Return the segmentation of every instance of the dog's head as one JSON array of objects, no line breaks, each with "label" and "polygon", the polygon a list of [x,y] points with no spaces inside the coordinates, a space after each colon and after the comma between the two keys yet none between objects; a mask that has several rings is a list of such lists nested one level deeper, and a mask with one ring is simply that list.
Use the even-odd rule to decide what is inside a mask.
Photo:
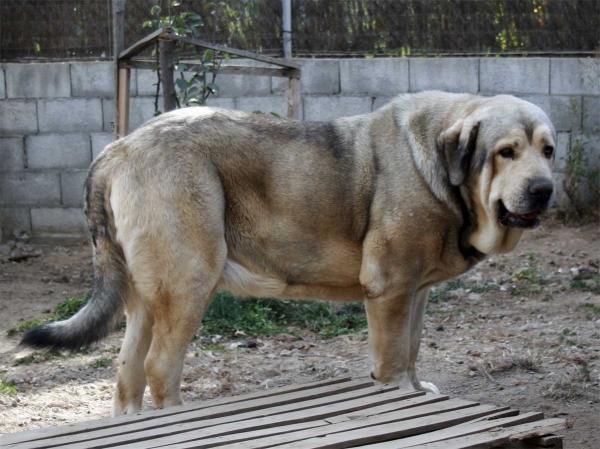
[{"label": "dog's head", "polygon": [[476,227],[468,242],[481,252],[487,254],[504,253],[513,250],[522,235],[523,230],[536,227],[540,221],[540,215],[550,207],[554,199],[554,188],[552,172],[556,148],[556,135],[553,125],[545,113],[535,105],[511,96],[498,96],[487,99],[467,117],[458,121],[440,134],[439,143],[443,152],[451,185],[460,186],[463,196],[467,196]]}]

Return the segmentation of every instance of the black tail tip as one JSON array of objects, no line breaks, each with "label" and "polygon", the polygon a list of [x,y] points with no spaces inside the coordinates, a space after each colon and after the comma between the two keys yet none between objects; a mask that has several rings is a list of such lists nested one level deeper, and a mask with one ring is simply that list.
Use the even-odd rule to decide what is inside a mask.
[{"label": "black tail tip", "polygon": [[54,334],[51,328],[48,324],[44,324],[35,327],[26,332],[21,341],[19,345],[26,346],[37,348],[46,348],[55,347],[56,343]]}]

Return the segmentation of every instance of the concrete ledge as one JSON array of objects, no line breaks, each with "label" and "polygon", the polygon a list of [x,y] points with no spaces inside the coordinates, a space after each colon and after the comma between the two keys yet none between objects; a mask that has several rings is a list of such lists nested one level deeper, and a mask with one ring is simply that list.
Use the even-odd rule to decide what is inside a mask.
[{"label": "concrete ledge", "polygon": [[71,237],[75,235],[81,236],[86,234],[88,230],[83,210],[79,208],[32,208],[31,215],[32,230],[36,237],[49,238]]},{"label": "concrete ledge", "polygon": [[37,110],[35,101],[10,100],[0,101],[0,133],[3,137],[19,135],[33,134],[38,132]]},{"label": "concrete ledge", "polygon": [[14,137],[10,138],[0,138],[0,172],[17,172],[25,170],[24,153],[24,144],[23,137]]},{"label": "concrete ledge", "polygon": [[409,88],[409,63],[407,59],[393,58],[384,58],[380,59],[362,59],[340,60],[340,73],[341,93],[346,94],[371,94],[375,96],[388,96],[408,92]]},{"label": "concrete ledge", "polygon": [[426,90],[440,90],[452,92],[477,93],[479,89],[478,72],[478,59],[456,58],[412,58],[409,60],[410,80],[410,92],[416,92]]},{"label": "concrete ledge", "polygon": [[45,206],[48,205],[59,205],[61,200],[60,185],[60,178],[58,173],[39,173],[26,172],[19,174],[3,174],[0,180],[0,204],[8,206],[23,205]]},{"label": "concrete ledge", "polygon": [[83,207],[84,189],[84,184],[89,170],[73,170],[61,173],[61,182],[62,204],[66,206],[79,207]]},{"label": "concrete ledge", "polygon": [[550,61],[546,58],[480,58],[480,91],[483,93],[504,93],[527,94],[548,94],[550,91]]},{"label": "concrete ledge", "polygon": [[551,58],[551,71],[552,73],[550,93],[555,94],[594,95],[600,95],[600,60],[596,58],[592,59],[558,58]]},{"label": "concrete ledge", "polygon": [[45,98],[70,97],[71,93],[71,89],[69,67],[69,63],[14,63],[10,64],[5,64],[6,87],[8,98]]},{"label": "concrete ledge", "polygon": [[[324,59],[303,59],[294,61],[300,62],[302,66],[301,87],[302,94],[321,95],[332,95],[340,93],[340,69],[338,60]],[[288,93],[289,87],[289,78],[272,77],[271,82],[271,89],[273,93],[278,94]]]},{"label": "concrete ledge", "polygon": [[103,127],[102,110],[102,104],[99,98],[91,99],[75,99],[53,100],[38,100],[38,108],[39,128],[40,132],[56,133],[75,132],[89,132],[102,131]]},{"label": "concrete ledge", "polygon": [[342,117],[354,116],[371,112],[373,102],[371,97],[345,97],[341,96],[333,97],[328,96],[320,97],[305,97],[303,103],[304,119],[308,121],[327,121]]},{"label": "concrete ledge", "polygon": [[91,162],[91,155],[90,138],[89,134],[47,134],[45,135],[30,136],[26,138],[26,143],[28,158],[28,168],[33,169],[81,168],[87,168]]}]

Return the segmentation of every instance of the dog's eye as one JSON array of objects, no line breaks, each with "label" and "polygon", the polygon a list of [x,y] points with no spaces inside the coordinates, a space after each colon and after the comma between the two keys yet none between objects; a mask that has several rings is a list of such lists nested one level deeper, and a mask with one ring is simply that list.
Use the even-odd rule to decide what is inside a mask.
[{"label": "dog's eye", "polygon": [[546,158],[551,159],[553,155],[554,149],[552,146],[545,146],[543,150],[543,153]]},{"label": "dog's eye", "polygon": [[501,149],[499,153],[503,158],[507,158],[514,159],[515,155],[513,148],[509,147],[504,147],[506,148]]}]

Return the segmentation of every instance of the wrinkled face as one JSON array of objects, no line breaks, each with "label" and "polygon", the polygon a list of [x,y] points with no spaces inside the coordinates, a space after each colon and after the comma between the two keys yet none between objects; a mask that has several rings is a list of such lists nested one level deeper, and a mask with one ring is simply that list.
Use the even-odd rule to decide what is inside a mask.
[{"label": "wrinkled face", "polygon": [[507,96],[500,96],[489,99],[484,108],[475,112],[475,119],[479,126],[470,163],[470,172],[466,184],[471,191],[471,197],[477,218],[477,229],[470,238],[470,243],[484,254],[503,253],[513,250],[525,229],[535,228],[540,222],[540,215],[550,207],[554,199],[554,186],[552,178],[552,168],[554,164],[556,141],[554,128],[544,112],[528,102]]}]

